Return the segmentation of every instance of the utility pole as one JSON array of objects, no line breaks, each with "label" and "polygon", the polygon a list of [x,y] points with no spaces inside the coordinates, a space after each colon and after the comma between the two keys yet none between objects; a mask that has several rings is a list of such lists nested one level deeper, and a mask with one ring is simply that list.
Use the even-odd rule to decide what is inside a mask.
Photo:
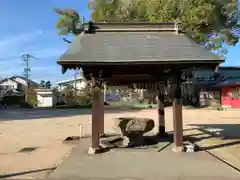
[{"label": "utility pole", "polygon": [[36,58],[31,55],[27,53],[26,53],[21,56],[21,57],[25,64],[24,72],[24,76],[26,81],[25,94],[25,101],[27,104],[28,100],[28,94],[29,78],[29,73],[31,70],[29,67],[29,60],[32,58],[38,59]]},{"label": "utility pole", "polygon": [[77,92],[77,86],[76,88],[77,84],[77,77],[79,74],[79,69],[76,69],[74,73],[74,91],[75,97],[77,95],[76,90]]}]

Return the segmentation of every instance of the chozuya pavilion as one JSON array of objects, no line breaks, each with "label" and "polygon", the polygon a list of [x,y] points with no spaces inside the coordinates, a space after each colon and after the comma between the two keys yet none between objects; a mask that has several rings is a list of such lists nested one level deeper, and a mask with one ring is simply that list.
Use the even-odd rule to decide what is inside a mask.
[{"label": "chozuya pavilion", "polygon": [[158,112],[159,131],[158,136],[165,136],[164,104],[163,106],[164,97],[162,89],[166,79],[171,80],[173,93],[173,101],[174,141],[173,152],[183,152],[183,129],[181,97],[181,85],[182,75],[184,71],[194,69],[209,69],[216,70],[220,63],[224,62],[224,59],[207,50],[200,46],[188,37],[180,32],[177,24],[173,22],[165,23],[159,22],[149,23],[141,22],[137,23],[125,22],[89,22],[88,26],[73,42],[68,49],[59,59],[57,63],[61,65],[63,74],[69,69],[82,68],[85,76],[88,80],[92,80],[92,93],[93,97],[92,112],[92,142],[89,148],[92,152],[98,151],[101,136],[104,132],[104,104],[102,98],[103,94],[101,91],[103,82],[112,85],[128,85],[133,83],[141,88],[155,88],[158,92],[159,105]]}]

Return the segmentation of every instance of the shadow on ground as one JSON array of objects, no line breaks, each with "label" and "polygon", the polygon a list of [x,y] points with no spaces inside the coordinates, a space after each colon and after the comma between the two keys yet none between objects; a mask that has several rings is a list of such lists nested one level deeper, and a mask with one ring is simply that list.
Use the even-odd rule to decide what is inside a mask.
[{"label": "shadow on ground", "polygon": [[[85,138],[78,145],[73,148],[71,152],[57,168],[54,172],[49,175],[48,179],[109,179],[107,180],[114,179],[122,180],[131,179],[140,180],[160,179],[166,180],[169,179],[189,179],[203,179],[207,180],[220,179],[224,180],[239,179],[239,173],[205,152],[189,153],[173,153],[171,144],[160,152],[154,148],[144,149],[138,150],[134,148],[122,148],[114,149],[108,153],[95,155],[90,157],[87,153],[87,151],[91,138]],[[218,168],[211,168],[216,167]]]},{"label": "shadow on ground", "polygon": [[57,168],[55,167],[52,168],[40,169],[35,170],[27,171],[12,173],[1,175],[0,174],[0,178],[12,178],[18,176],[26,175],[35,173],[44,172],[48,173],[48,174],[55,170]]},{"label": "shadow on ground", "polygon": [[133,139],[128,142],[128,145],[123,143],[124,139],[121,135],[113,134],[103,138],[101,138],[101,144],[105,147],[101,153],[103,153],[112,149],[155,149],[159,152],[163,150],[173,143],[173,137],[172,133],[169,133],[167,136],[163,137],[161,137],[157,135],[145,135],[141,137],[141,139],[140,143],[138,138],[136,142],[134,139]]},{"label": "shadow on ground", "polygon": [[190,124],[187,126],[193,126],[198,128],[186,129],[184,130],[185,132],[191,130],[197,130],[202,133],[194,134],[193,134],[185,136],[185,139],[190,141],[194,143],[196,143],[199,141],[214,138],[218,138],[219,140],[223,140],[220,142],[225,142],[220,144],[218,143],[214,144],[216,145],[212,145],[205,147],[201,147],[201,150],[210,150],[225,147],[237,145],[240,145],[240,124]]},{"label": "shadow on ground", "polygon": [[[43,118],[49,118],[66,117],[70,117],[80,115],[87,115],[92,113],[91,108],[75,109],[56,109],[52,108],[46,109],[20,109],[16,108],[14,109],[8,108],[10,109],[0,109],[0,115],[1,113],[0,120],[0,121],[19,120],[31,120]],[[144,108],[126,107],[122,107],[124,108],[118,107],[116,108],[105,108],[104,114],[105,113],[112,113],[131,112],[138,112],[142,110]]]}]

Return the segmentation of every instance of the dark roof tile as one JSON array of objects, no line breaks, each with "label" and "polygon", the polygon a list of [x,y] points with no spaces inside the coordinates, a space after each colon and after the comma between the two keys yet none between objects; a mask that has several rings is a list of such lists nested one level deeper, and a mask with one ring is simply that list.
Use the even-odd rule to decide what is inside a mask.
[{"label": "dark roof tile", "polygon": [[107,28],[111,31],[98,30],[98,32],[91,34],[84,34],[77,36],[70,46],[66,53],[63,54],[58,61],[59,64],[70,62],[73,63],[100,63],[143,62],[168,62],[175,61],[173,62],[188,61],[224,61],[224,59],[209,51],[199,45],[183,34],[179,34],[174,31],[162,31],[156,32],[156,27],[154,31],[147,30],[143,32],[143,28],[141,27],[138,32],[135,27],[135,31],[128,30],[123,32],[121,31],[117,32],[117,30],[113,28]]}]

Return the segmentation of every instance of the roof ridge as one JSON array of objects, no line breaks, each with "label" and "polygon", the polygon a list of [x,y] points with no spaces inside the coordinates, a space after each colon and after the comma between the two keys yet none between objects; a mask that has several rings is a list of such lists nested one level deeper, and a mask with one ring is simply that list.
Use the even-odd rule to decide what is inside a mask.
[{"label": "roof ridge", "polygon": [[169,32],[174,32],[178,33],[179,29],[178,23],[177,21],[169,22],[103,22],[105,21],[94,22],[90,21],[88,24],[88,27],[85,33],[106,32],[153,32],[160,31]]}]

